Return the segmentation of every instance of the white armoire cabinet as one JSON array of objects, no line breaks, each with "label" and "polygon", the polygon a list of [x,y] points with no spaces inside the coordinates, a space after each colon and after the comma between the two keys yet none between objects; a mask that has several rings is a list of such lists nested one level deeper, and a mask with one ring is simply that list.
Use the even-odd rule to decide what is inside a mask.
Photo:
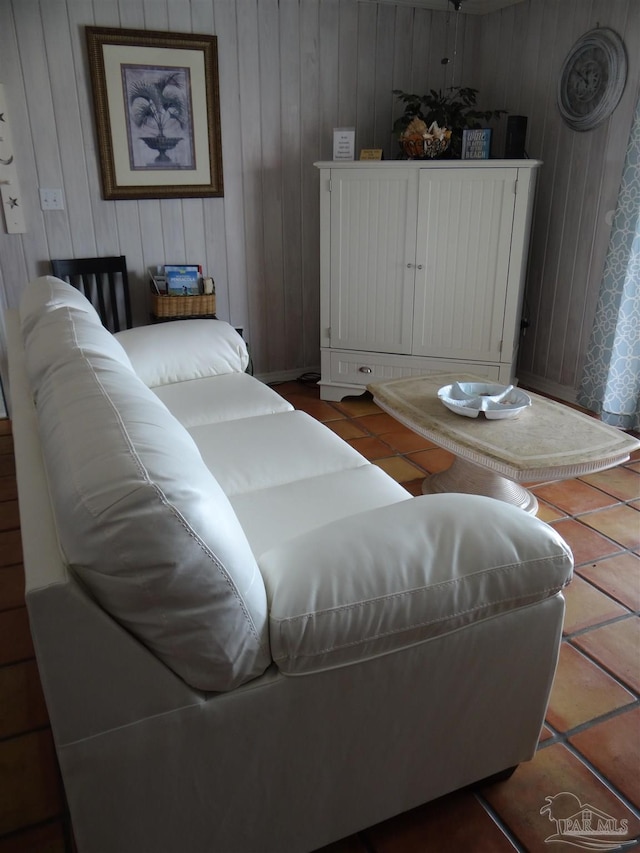
[{"label": "white armoire cabinet", "polygon": [[537,161],[531,160],[463,161],[317,162],[320,171],[321,287],[321,398],[340,401],[345,395],[362,393],[369,382],[441,371],[477,374],[499,382],[513,382],[520,328],[520,320]]}]

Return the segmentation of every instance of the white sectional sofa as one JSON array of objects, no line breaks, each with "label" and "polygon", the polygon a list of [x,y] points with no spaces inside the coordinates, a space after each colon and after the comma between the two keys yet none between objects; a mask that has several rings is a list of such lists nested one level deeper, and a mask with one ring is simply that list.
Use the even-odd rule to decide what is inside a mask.
[{"label": "white sectional sofa", "polygon": [[245,372],[247,353],[241,337],[225,322],[210,320],[173,322],[110,335],[82,294],[55,278],[45,277],[27,284],[19,311],[8,317],[10,389],[29,617],[79,853],[288,853],[308,851],[533,757],[556,667],[564,608],[561,591],[571,578],[572,554],[553,529],[516,508],[477,495],[412,496],[326,428]]}]

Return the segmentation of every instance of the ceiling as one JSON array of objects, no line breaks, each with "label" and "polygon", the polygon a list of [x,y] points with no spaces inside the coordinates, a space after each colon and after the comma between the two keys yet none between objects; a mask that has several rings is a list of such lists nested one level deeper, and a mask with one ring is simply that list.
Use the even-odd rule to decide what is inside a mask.
[{"label": "ceiling", "polygon": [[[475,14],[486,14],[522,2],[526,0],[457,0],[460,4],[460,11],[464,13]],[[454,11],[454,5],[453,0],[367,0],[368,2],[385,3],[390,3],[394,5],[405,5],[437,11]]]}]

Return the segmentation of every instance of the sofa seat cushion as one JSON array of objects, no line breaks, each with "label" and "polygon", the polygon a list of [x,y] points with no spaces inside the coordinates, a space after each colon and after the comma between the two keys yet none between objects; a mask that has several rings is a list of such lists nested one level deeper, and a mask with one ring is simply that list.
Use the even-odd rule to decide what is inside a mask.
[{"label": "sofa seat cushion", "polygon": [[[244,532],[226,496],[206,466],[189,434],[149,388],[127,366],[108,354],[93,354],[67,347],[65,338],[60,343],[60,354],[41,378],[37,402],[38,423],[61,548],[69,566],[102,607],[190,685],[204,691],[226,691],[262,673],[270,662],[265,588]],[[75,323],[80,338],[86,318],[68,311],[56,311],[61,327]],[[41,323],[48,328],[51,315],[44,314]],[[36,324],[30,334],[37,337],[40,326]]]},{"label": "sofa seat cushion", "polygon": [[153,387],[211,376],[245,371],[248,365],[249,358],[245,342],[231,325],[222,320],[204,319],[174,321],[124,330],[114,336],[126,351],[137,374],[148,387]]},{"label": "sofa seat cushion", "polygon": [[364,511],[411,499],[409,492],[374,464],[319,475],[233,496],[230,500],[255,556],[258,557],[275,546],[304,533],[338,520]]},{"label": "sofa seat cushion", "polygon": [[292,405],[266,385],[248,374],[238,372],[154,387],[153,391],[158,397],[184,426],[189,427],[293,410]]},{"label": "sofa seat cushion", "polygon": [[353,469],[370,464],[364,457],[325,426],[302,411],[290,411],[271,415],[258,416],[189,428],[205,462],[229,497],[342,470]]},{"label": "sofa seat cushion", "polygon": [[553,529],[518,508],[482,496],[441,494],[434,496],[423,496],[341,519],[282,543],[258,557],[269,599],[271,648],[274,661],[285,675],[302,675],[343,666],[393,652],[463,628],[471,623],[494,618],[507,611],[528,606],[557,594],[571,579],[573,560],[570,550]]}]

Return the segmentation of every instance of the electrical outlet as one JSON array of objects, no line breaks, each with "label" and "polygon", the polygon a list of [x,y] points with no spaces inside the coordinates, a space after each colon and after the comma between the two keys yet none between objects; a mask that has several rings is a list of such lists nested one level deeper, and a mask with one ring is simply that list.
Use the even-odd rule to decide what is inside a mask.
[{"label": "electrical outlet", "polygon": [[41,210],[64,210],[64,203],[63,194],[61,189],[48,189],[40,188]]}]

